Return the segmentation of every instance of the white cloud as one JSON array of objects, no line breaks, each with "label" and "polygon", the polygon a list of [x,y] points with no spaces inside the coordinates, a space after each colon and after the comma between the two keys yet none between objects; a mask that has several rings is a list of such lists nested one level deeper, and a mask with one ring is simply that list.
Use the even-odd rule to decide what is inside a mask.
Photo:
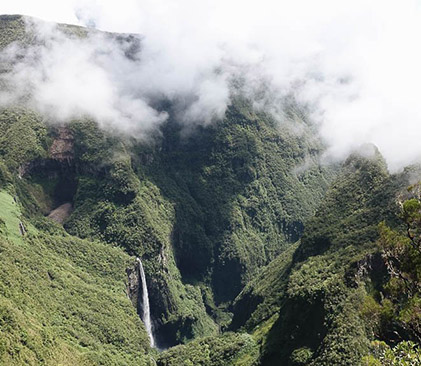
[{"label": "white cloud", "polygon": [[261,78],[270,81],[270,87],[280,96],[290,93],[293,86],[298,99],[315,107],[314,118],[320,126],[320,132],[330,146],[329,155],[342,159],[354,148],[365,142],[371,142],[377,145],[386,158],[392,170],[421,159],[421,146],[414,141],[421,132],[421,108],[418,102],[418,90],[421,83],[421,48],[421,7],[419,1],[369,0],[289,0],[285,1],[209,0],[122,0],[118,2],[109,0],[65,0],[58,3],[44,0],[36,1],[2,1],[0,13],[22,13],[54,21],[93,25],[102,30],[139,33],[144,35],[139,61],[126,61],[123,50],[107,41],[60,41],[42,54],[43,76],[39,81],[41,86],[37,93],[38,103],[47,109],[59,111],[60,116],[68,116],[76,112],[93,113],[98,119],[119,122],[125,128],[153,125],[166,117],[153,109],[151,101],[157,96],[186,102],[184,118],[191,122],[208,122],[223,113],[229,100],[228,80],[231,73],[247,70],[246,77],[250,85],[255,86]]},{"label": "white cloud", "polygon": [[133,74],[136,70],[136,63],[124,55],[125,46],[101,34],[95,33],[86,38],[81,39],[67,36],[51,24],[28,21],[28,30],[36,32],[40,44],[21,50],[14,44],[0,55],[4,61],[14,64],[13,70],[1,77],[8,87],[0,92],[0,99],[5,104],[25,100],[27,104],[45,114],[53,121],[64,122],[74,118],[88,116],[94,118],[104,127],[116,127],[121,131],[140,136],[152,127],[166,119],[166,114],[158,112],[147,104],[145,100],[137,95],[132,83],[124,82],[130,79],[120,78],[122,72]]}]

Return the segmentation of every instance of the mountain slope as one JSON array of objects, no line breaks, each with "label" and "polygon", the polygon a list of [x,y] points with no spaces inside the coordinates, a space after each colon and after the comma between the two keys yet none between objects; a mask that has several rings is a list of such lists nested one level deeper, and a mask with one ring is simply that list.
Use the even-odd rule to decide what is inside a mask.
[{"label": "mountain slope", "polygon": [[[418,295],[402,300],[394,286],[386,255],[401,244],[405,229],[398,217],[397,195],[411,182],[413,170],[391,176],[376,148],[364,148],[364,154],[352,154],[341,167],[320,164],[324,148],[304,109],[293,100],[285,102],[282,120],[276,120],[233,87],[231,100],[223,118],[208,124],[200,120],[188,123],[180,117],[180,106],[173,100],[154,99],[154,107],[169,117],[137,139],[88,116],[78,116],[60,123],[27,102],[28,94],[15,104],[0,107],[0,266],[0,361],[6,364],[89,365],[292,365],[359,365],[373,349],[372,340],[382,340],[394,347],[398,341],[389,335],[397,333],[402,340],[416,339],[417,331],[401,331],[407,327],[417,327]],[[28,58],[34,45],[43,48],[42,41],[22,16],[0,16],[0,48],[11,53],[16,45]],[[163,352],[150,348],[147,334],[140,318],[142,305],[135,259],[141,256],[146,275],[155,340]],[[133,60],[141,56],[141,36],[109,34],[105,35],[129,46],[123,56]],[[74,26],[58,25],[56,31],[77,39],[99,32]],[[418,260],[413,252],[408,252],[403,263],[417,267]],[[14,63],[0,62],[3,77],[13,71]],[[410,225],[417,229],[417,206],[414,202]],[[399,268],[417,284],[415,271]],[[383,297],[394,304],[389,308]]]},{"label": "mountain slope", "polygon": [[275,260],[252,282],[243,290],[234,303],[234,316],[231,329],[245,329],[262,339],[262,365],[286,364],[291,365],[358,365],[369,351],[370,342],[373,338],[367,320],[363,314],[363,308],[366,296],[387,277],[388,273],[376,243],[379,237],[378,224],[385,219],[394,227],[399,227],[396,200],[397,194],[409,184],[412,172],[390,177],[379,154],[373,158],[366,158],[356,155],[350,157],[345,163],[340,174],[329,189],[315,216],[308,222],[301,240],[294,253],[284,253]]},{"label": "mountain slope", "polygon": [[[120,249],[107,246],[98,242],[89,242],[70,237],[61,229],[49,223],[45,223],[54,234],[43,233],[37,229],[22,216],[20,201],[13,198],[13,187],[9,185],[0,190],[0,218],[3,225],[0,237],[0,263],[2,270],[0,276],[0,322],[1,326],[0,363],[7,365],[35,365],[44,364],[48,365],[67,364],[95,365],[99,364],[118,365],[148,364],[149,358],[146,354],[148,347],[148,341],[143,325],[125,294],[124,287],[126,279],[124,268],[133,260]],[[18,230],[25,227],[23,236]]]}]

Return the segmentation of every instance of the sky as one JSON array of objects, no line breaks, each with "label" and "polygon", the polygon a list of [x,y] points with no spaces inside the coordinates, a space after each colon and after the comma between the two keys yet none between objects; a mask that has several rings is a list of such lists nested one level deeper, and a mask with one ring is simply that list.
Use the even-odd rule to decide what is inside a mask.
[{"label": "sky", "polygon": [[[391,171],[397,171],[404,166],[421,160],[421,145],[416,140],[421,134],[421,105],[418,100],[421,81],[421,1],[411,0],[317,0],[255,0],[159,0],[81,1],[77,0],[47,1],[3,0],[0,4],[0,14],[23,14],[54,22],[77,24],[114,32],[142,34],[142,54],[138,59],[129,61],[124,57],[125,45],[117,45],[99,35],[84,41],[68,40],[53,28],[31,24],[47,42],[48,48],[32,50],[42,61],[34,65],[27,56],[13,71],[13,82],[21,89],[30,78],[37,95],[33,102],[40,110],[57,118],[69,118],[76,114],[90,114],[107,126],[127,131],[146,131],[167,119],[166,114],[155,109],[153,102],[156,97],[165,97],[180,104],[180,119],[188,123],[211,123],[222,116],[229,103],[231,76],[241,74],[246,79],[245,91],[253,99],[262,85],[267,85],[274,113],[282,122],[282,98],[292,93],[300,103],[311,106],[312,116],[328,146],[327,156],[341,160],[365,142],[374,143],[385,157]],[[18,50],[10,48],[0,56],[6,60],[14,57]],[[12,97],[0,93],[3,102]]]}]

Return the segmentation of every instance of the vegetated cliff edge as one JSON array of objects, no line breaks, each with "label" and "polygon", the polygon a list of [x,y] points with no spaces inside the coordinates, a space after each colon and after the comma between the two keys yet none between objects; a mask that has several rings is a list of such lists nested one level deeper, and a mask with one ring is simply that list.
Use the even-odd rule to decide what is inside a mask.
[{"label": "vegetated cliff edge", "polygon": [[[408,311],[404,298],[415,295],[403,290],[400,300],[391,289],[389,283],[404,282],[401,277],[397,280],[387,267],[388,256],[382,250],[379,223],[383,221],[398,232],[404,233],[405,227],[399,218],[398,196],[409,184],[419,169],[407,169],[398,175],[388,175],[382,156],[377,153],[372,159],[354,154],[345,162],[342,171],[329,189],[315,216],[308,222],[300,243],[297,247],[283,253],[243,290],[233,304],[234,317],[231,326],[232,330],[246,330],[262,340],[261,365],[384,365],[396,365],[402,360],[409,360],[419,356],[420,350],[409,351],[398,343],[405,340],[418,340],[419,330],[408,331],[410,322],[401,317],[399,311]],[[419,316],[419,311],[412,307],[412,321]],[[404,255],[398,255],[393,259],[399,262],[404,259]],[[396,345],[397,356],[389,348]],[[367,356],[371,352],[376,356]]]}]

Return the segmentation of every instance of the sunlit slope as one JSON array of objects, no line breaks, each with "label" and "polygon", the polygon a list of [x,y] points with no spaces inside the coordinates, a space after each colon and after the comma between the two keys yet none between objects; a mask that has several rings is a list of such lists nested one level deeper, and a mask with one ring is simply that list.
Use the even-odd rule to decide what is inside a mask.
[{"label": "sunlit slope", "polygon": [[50,235],[41,233],[31,226],[23,237],[19,232],[19,223],[21,219],[19,205],[8,191],[3,189],[0,193],[0,218],[1,222],[0,249],[0,363],[4,365],[135,365],[147,364],[148,357],[144,356],[148,341],[144,328],[125,292],[126,280],[125,267],[131,263],[131,259],[120,249],[99,243],[73,238],[58,229],[56,234]]}]

